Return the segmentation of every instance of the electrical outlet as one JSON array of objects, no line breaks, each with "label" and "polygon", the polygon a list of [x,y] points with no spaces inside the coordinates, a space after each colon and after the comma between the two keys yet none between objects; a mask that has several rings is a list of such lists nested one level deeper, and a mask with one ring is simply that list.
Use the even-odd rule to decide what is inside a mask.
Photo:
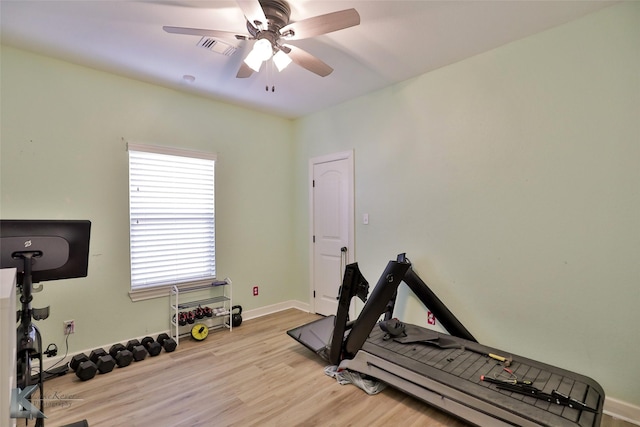
[{"label": "electrical outlet", "polygon": [[63,322],[64,328],[64,335],[66,335],[73,334],[75,331],[75,321],[73,320],[68,320]]},{"label": "electrical outlet", "polygon": [[254,286],[253,289],[253,296],[258,296],[259,294],[259,290],[258,286]]}]

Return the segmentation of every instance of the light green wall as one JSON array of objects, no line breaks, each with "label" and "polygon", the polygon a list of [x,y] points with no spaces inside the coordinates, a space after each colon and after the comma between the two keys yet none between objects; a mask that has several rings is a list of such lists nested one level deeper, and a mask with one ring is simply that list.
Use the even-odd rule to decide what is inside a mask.
[{"label": "light green wall", "polygon": [[[246,310],[278,303],[290,298],[294,284],[288,273],[293,244],[292,215],[293,140],[290,121],[58,61],[3,46],[1,76],[1,195],[0,216],[5,219],[88,219],[92,221],[88,278],[46,283],[43,292],[34,295],[34,307],[51,305],[51,318],[38,324],[47,343],[54,342],[63,350],[62,321],[75,318],[77,331],[68,342],[73,352],[168,329],[169,309],[166,297],[132,304],[129,297],[128,246],[128,158],[122,138],[134,142],[183,147],[217,153],[217,269],[219,276],[233,279],[235,301]],[[260,297],[251,296],[252,285],[260,285]]]},{"label": "light green wall", "polygon": [[[640,406],[640,290],[640,3],[626,3],[421,76],[299,120],[295,124],[298,209],[298,262],[308,264],[307,231],[307,158],[353,148],[355,152],[356,258],[368,281],[375,283],[389,260],[406,251],[415,269],[480,342],[592,376],[604,386],[609,396]],[[426,315],[404,289],[398,309],[405,320],[426,325]],[[370,225],[361,224],[362,213],[369,213]]]},{"label": "light green wall", "polygon": [[[582,19],[296,121],[281,119],[4,47],[1,53],[1,109],[0,217],[5,218],[85,218],[93,221],[89,277],[47,284],[43,292],[35,295],[35,306],[51,304],[51,318],[39,324],[47,341],[63,346],[61,321],[74,317],[78,331],[70,342],[72,352],[167,328],[167,299],[131,303],[128,296],[127,159],[122,139],[218,152],[217,176],[218,272],[233,279],[235,299],[247,310],[294,299],[308,303],[308,161],[311,157],[355,148],[356,217],[369,212],[371,224],[356,226],[356,258],[369,281],[375,283],[388,260],[405,250],[420,275],[481,342],[587,374],[598,380],[612,397],[640,406],[639,336],[640,170],[640,3],[615,6]],[[425,324],[424,312],[404,292],[398,307],[405,320]],[[254,283],[262,286],[259,298],[249,296]],[[259,129],[261,138],[250,138]]]}]

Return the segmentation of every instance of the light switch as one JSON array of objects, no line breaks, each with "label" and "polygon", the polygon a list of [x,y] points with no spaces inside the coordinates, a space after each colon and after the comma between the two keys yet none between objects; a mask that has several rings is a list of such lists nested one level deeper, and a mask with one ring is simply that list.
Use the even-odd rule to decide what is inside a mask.
[{"label": "light switch", "polygon": [[369,225],[369,215],[368,213],[364,213],[363,216],[363,224],[367,225],[368,223]]}]

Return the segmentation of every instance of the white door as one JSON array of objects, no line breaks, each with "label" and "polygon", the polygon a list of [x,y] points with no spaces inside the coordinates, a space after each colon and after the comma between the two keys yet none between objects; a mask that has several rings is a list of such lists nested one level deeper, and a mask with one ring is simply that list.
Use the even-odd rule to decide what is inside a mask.
[{"label": "white door", "polygon": [[353,262],[353,229],[354,225],[353,202],[353,158],[352,151],[318,158],[312,159],[312,194],[311,198],[312,230],[312,291],[314,312],[324,315],[335,315],[337,311],[337,297],[346,264]]}]

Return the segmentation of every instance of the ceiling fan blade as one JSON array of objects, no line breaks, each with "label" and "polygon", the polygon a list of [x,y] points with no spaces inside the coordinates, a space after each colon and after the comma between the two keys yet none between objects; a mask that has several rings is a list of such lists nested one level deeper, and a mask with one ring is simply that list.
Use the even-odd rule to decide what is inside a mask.
[{"label": "ceiling fan blade", "polygon": [[290,49],[289,56],[293,62],[302,67],[322,77],[325,77],[333,72],[333,68],[328,65],[316,57],[297,47],[293,46],[284,46]]},{"label": "ceiling fan blade", "polygon": [[236,78],[247,78],[251,76],[253,72],[253,68],[252,70],[243,60],[236,76]]},{"label": "ceiling fan blade", "polygon": [[163,30],[169,33],[178,34],[189,35],[193,35],[205,37],[211,37],[223,39],[241,40],[245,40],[249,37],[226,31],[202,29],[179,27],[163,26]]},{"label": "ceiling fan blade", "polygon": [[261,25],[266,29],[267,27],[267,19],[260,3],[259,0],[236,0],[243,13],[248,22],[257,28]]},{"label": "ceiling fan blade", "polygon": [[360,16],[354,8],[341,11],[339,11],[317,16],[289,24],[282,28],[280,32],[285,40],[297,40],[316,36],[355,26],[360,24]]}]

